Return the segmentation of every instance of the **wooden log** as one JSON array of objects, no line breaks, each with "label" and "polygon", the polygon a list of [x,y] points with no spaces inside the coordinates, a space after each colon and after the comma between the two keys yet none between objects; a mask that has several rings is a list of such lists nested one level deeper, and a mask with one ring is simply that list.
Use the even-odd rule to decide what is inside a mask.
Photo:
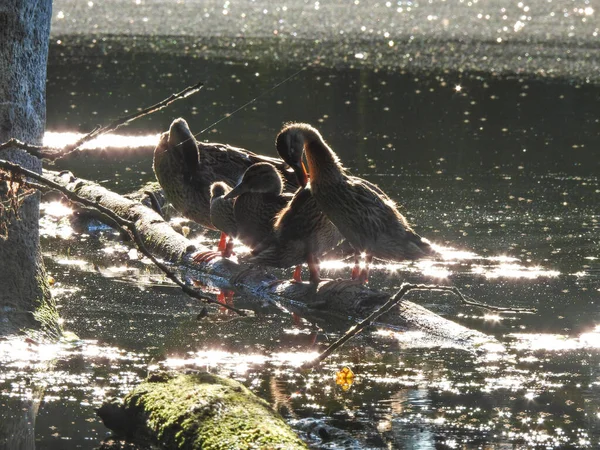
[{"label": "wooden log", "polygon": [[97,412],[106,425],[118,435],[153,448],[190,450],[195,449],[211,450],[222,449],[307,449],[306,445],[285,422],[282,417],[270,408],[267,402],[259,398],[240,383],[204,372],[205,373],[171,375],[166,373],[153,374],[144,382],[134,388],[122,401],[105,403]]},{"label": "wooden log", "polygon": [[[46,171],[45,175],[65,187],[114,211],[122,217],[135,223],[149,250],[158,256],[192,272],[194,276],[218,288],[229,289],[263,300],[268,299],[284,303],[288,308],[298,308],[306,313],[318,311],[318,316],[328,315],[327,324],[334,316],[349,326],[352,320],[361,320],[388,300],[391,295],[373,290],[357,283],[340,282],[340,280],[324,281],[316,289],[308,283],[301,284],[278,280],[263,269],[243,262],[237,263],[229,259],[217,258],[208,262],[198,263],[192,260],[198,251],[209,251],[206,247],[195,245],[172,228],[159,214],[135,200],[121,196],[93,182],[76,178],[71,175]],[[397,308],[385,315],[383,325],[401,329],[420,330],[436,338],[472,351],[478,350],[485,344],[499,344],[494,338],[446,319],[421,306],[407,300],[402,300]]]}]

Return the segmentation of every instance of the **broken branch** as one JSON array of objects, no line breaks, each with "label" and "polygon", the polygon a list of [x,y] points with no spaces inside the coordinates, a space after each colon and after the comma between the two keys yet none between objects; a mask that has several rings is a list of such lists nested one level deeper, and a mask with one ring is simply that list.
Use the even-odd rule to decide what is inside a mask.
[{"label": "broken branch", "polygon": [[488,305],[471,300],[467,300],[457,287],[449,286],[414,284],[404,283],[398,291],[385,303],[367,317],[347,330],[345,334],[332,344],[315,359],[301,366],[306,369],[315,367],[323,361],[337,349],[342,346],[349,340],[367,327],[371,325],[381,316],[389,312],[393,307],[397,305],[408,292],[412,290],[441,291],[451,292],[458,296],[467,305],[480,307],[496,311],[504,311],[525,312],[529,313],[535,310],[520,308],[507,308]]},{"label": "broken branch", "polygon": [[175,101],[185,98],[199,91],[203,86],[203,82],[199,82],[194,85],[187,87],[181,91],[172,95],[165,99],[136,113],[115,120],[107,126],[98,126],[74,143],[67,146],[59,150],[51,150],[46,147],[33,145],[24,143],[16,139],[12,138],[5,142],[0,144],[0,151],[11,147],[15,147],[26,151],[36,157],[53,161],[68,155],[80,149],[82,145],[100,136],[114,131],[122,126],[127,125],[133,121],[144,116],[154,113],[166,107]]}]

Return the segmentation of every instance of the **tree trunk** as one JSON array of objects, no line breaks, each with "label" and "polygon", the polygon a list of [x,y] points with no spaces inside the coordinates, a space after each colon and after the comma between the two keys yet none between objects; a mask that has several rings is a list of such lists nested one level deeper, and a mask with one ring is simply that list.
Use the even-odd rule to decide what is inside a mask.
[{"label": "tree trunk", "polygon": [[[0,143],[13,138],[32,144],[41,144],[45,126],[45,90],[49,32],[52,7],[52,0],[0,0]],[[28,195],[18,210],[18,219],[8,212],[8,185],[2,181],[0,185],[0,227],[7,238],[0,237],[0,337],[26,330],[35,330],[43,332],[45,336],[57,336],[60,330],[57,312],[49,292],[39,244],[39,193]],[[0,450],[26,450],[35,448],[34,424],[42,392],[39,386],[32,386],[33,399],[10,398],[0,410]],[[9,149],[1,153],[0,158],[14,162],[34,171],[41,172],[41,161],[23,151],[15,149]]]},{"label": "tree trunk", "polygon": [[[49,34],[52,5],[51,0],[2,0],[0,4],[0,143],[13,138],[32,144],[41,144],[45,126],[45,89]],[[39,245],[39,193],[28,195],[18,210],[18,219],[7,210],[8,188],[5,182],[0,187],[0,201],[5,210],[0,209],[0,221],[6,225],[6,239],[0,237],[0,335],[12,334],[25,329],[35,329],[57,335],[59,330],[55,306],[50,296]],[[41,173],[41,162],[22,150],[10,149],[3,152],[1,157]]]}]

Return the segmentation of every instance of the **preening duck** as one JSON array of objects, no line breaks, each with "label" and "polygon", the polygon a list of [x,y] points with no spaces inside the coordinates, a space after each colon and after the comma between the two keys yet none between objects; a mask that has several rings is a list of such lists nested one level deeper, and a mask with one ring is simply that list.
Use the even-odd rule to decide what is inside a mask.
[{"label": "preening duck", "polygon": [[365,253],[366,267],[358,274],[353,270],[353,276],[357,276],[363,282],[368,279],[369,265],[373,257],[393,261],[418,259],[436,254],[428,242],[414,232],[396,206],[376,185],[358,177],[348,175],[334,152],[326,143],[317,129],[310,125],[302,123],[292,123],[285,126],[280,134],[282,145],[292,148],[288,151],[297,154],[305,151],[308,164],[311,192],[319,208],[336,227],[342,235],[353,246],[357,259],[360,254]]},{"label": "preening duck", "polygon": [[[274,226],[274,235],[272,239],[264,241],[252,251],[253,256],[250,261],[265,265],[277,267],[289,267],[307,262],[309,270],[310,282],[317,285],[320,281],[319,260],[322,254],[332,249],[344,239],[337,229],[321,211],[312,195],[307,173],[302,160],[303,151],[302,146],[293,145],[287,140],[290,135],[281,133],[277,136],[276,143],[277,151],[281,158],[293,169],[296,174],[300,187],[292,199],[277,216]],[[300,265],[294,273],[294,281],[301,281],[300,274]]]}]

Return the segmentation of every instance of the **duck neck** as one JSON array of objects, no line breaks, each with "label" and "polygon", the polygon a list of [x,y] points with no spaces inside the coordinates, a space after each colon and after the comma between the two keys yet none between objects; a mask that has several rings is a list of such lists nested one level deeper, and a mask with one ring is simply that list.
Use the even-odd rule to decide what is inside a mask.
[{"label": "duck neck", "polygon": [[343,169],[337,157],[331,148],[324,142],[320,139],[305,139],[304,148],[309,168],[311,186],[320,183],[335,182],[339,180],[343,177]]}]

